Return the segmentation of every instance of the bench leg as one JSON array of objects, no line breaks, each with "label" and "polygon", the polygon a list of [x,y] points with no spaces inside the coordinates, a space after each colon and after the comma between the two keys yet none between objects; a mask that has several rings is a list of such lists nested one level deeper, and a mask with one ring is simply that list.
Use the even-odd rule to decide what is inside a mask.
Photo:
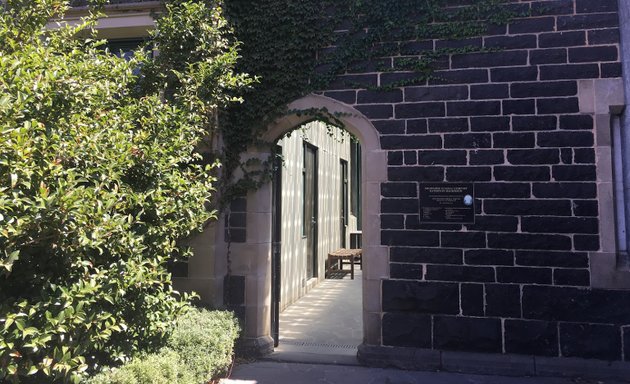
[{"label": "bench leg", "polygon": [[350,257],[351,271],[351,278],[353,281],[354,277],[354,257],[352,256]]}]

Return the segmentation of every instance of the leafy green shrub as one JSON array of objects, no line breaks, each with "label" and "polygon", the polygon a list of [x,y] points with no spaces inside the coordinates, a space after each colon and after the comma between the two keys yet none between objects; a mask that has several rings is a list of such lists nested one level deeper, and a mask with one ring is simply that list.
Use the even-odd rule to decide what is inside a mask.
[{"label": "leafy green shrub", "polygon": [[180,356],[172,350],[165,349],[158,353],[151,354],[134,359],[120,368],[107,372],[102,373],[89,380],[89,384],[193,384],[195,381],[185,365],[181,361]]},{"label": "leafy green shrub", "polygon": [[164,349],[157,353],[139,357],[117,369],[101,373],[88,381],[89,384],[202,384],[225,373],[231,362],[235,341],[238,336],[239,329],[235,318],[232,313],[221,311],[191,310],[177,320],[177,324]]},{"label": "leafy green shrub", "polygon": [[189,311],[178,319],[176,328],[167,343],[169,347],[178,353],[182,360],[191,371],[196,379],[196,383],[203,383],[223,373],[231,363],[235,340],[237,339],[239,331],[238,323],[231,312],[199,310],[197,311]]},{"label": "leafy green shrub", "polygon": [[[166,24],[190,22],[199,27],[196,35],[188,35],[188,28],[168,27],[158,40],[175,39],[180,30],[195,44],[217,40],[217,46],[184,65],[168,65],[168,52],[155,62],[139,51],[129,62],[107,52],[98,41],[76,38],[89,33],[97,14],[77,27],[68,26],[46,31],[46,22],[67,10],[66,0],[9,0],[0,2],[0,381],[27,382],[76,382],[101,366],[125,362],[140,351],[154,351],[163,346],[179,315],[188,309],[187,299],[173,291],[166,264],[169,259],[189,255],[177,242],[203,226],[214,214],[206,208],[211,196],[214,169],[195,152],[213,124],[217,110],[233,99],[224,94],[247,83],[245,78],[231,73],[236,58],[234,47],[219,37],[224,27],[218,5],[212,1],[196,3],[180,1],[168,9],[170,15],[183,12],[194,19],[166,16]],[[133,75],[138,68],[143,69],[143,76]]]}]

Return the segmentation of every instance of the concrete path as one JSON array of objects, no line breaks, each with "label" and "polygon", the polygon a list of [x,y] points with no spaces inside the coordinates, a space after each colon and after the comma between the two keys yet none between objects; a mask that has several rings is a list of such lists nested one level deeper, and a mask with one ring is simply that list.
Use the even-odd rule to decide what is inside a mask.
[{"label": "concrete path", "polygon": [[271,361],[260,361],[238,366],[234,369],[230,380],[223,380],[220,384],[621,384],[621,382],[578,379],[527,377],[512,377],[477,375],[440,372],[405,371],[394,369],[383,369],[354,366],[296,363],[287,363]]},{"label": "concrete path", "polygon": [[221,380],[221,384],[621,384],[621,382],[578,379],[527,377],[510,377],[434,372],[405,371],[396,369],[369,368],[360,366],[356,358],[357,346],[362,342],[361,295],[362,272],[355,268],[355,280],[350,280],[349,274],[338,274],[331,279],[327,279],[280,314],[280,344],[272,354],[259,361],[239,364],[235,367],[229,380]]}]

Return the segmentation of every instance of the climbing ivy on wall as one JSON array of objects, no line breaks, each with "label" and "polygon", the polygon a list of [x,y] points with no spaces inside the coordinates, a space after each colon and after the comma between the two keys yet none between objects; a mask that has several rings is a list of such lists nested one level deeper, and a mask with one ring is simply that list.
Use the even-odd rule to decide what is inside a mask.
[{"label": "climbing ivy on wall", "polygon": [[[266,181],[265,170],[269,168],[263,159],[241,162],[239,156],[248,146],[259,144],[257,140],[268,124],[286,111],[286,104],[311,92],[326,89],[331,82],[339,80],[338,75],[371,71],[386,72],[408,72],[404,80],[381,88],[387,88],[426,83],[449,55],[483,50],[478,46],[457,44],[457,48],[434,48],[435,40],[459,40],[482,35],[493,26],[507,23],[517,13],[507,0],[279,0],[225,0],[225,12],[237,38],[241,43],[238,70],[258,77],[258,82],[242,95],[245,102],[230,107],[221,117],[220,125],[225,146],[223,196],[241,195]],[[318,119],[338,124],[339,120],[323,111],[302,111]],[[241,168],[246,176],[236,180],[231,177],[237,168]],[[347,88],[366,88],[360,85],[347,82]]]}]

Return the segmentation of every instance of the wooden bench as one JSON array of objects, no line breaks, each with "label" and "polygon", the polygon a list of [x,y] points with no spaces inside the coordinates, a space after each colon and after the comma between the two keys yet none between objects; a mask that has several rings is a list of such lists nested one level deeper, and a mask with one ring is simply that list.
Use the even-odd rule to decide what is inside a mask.
[{"label": "wooden bench", "polygon": [[351,275],[351,279],[354,279],[354,269],[355,259],[357,259],[362,269],[362,249],[351,249],[341,248],[329,253],[328,252],[326,275],[333,271],[333,266],[339,264],[338,270],[343,270],[343,266],[344,262],[349,262],[351,267],[350,271]]}]

